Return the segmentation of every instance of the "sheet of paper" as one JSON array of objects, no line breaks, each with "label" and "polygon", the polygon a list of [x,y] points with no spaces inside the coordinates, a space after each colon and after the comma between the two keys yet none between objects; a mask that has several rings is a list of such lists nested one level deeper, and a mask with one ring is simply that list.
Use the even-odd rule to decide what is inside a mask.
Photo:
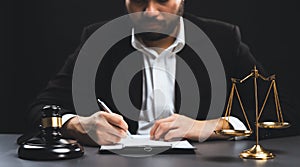
[{"label": "sheet of paper", "polygon": [[148,135],[133,135],[130,137],[126,137],[128,138],[122,139],[119,143],[112,145],[107,145],[101,146],[101,150],[108,150],[121,149],[125,147],[142,146],[171,146],[172,148],[189,149],[194,149],[194,148],[187,140],[179,141],[174,141],[168,142],[164,141],[150,140],[150,136]]}]

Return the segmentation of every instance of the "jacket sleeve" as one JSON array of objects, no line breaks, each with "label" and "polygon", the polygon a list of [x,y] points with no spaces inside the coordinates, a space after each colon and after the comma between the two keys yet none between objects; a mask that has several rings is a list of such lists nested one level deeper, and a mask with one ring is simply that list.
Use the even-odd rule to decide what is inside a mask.
[{"label": "jacket sleeve", "polygon": [[76,114],[74,108],[72,96],[72,78],[73,70],[76,60],[81,48],[90,35],[99,27],[103,24],[101,23],[97,23],[84,28],[81,38],[80,46],[74,51],[74,53],[69,56],[65,62],[64,66],[61,69],[48,83],[46,87],[39,93],[27,111],[27,122],[28,128],[27,126],[28,131],[32,131],[37,130],[40,123],[41,115],[40,111],[44,105],[50,104],[59,105],[62,109],[60,115],[69,114]]}]

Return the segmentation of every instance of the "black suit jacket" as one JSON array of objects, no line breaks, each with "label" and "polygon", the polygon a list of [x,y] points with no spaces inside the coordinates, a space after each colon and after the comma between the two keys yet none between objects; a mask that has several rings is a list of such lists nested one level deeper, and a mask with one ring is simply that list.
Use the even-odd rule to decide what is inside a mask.
[{"label": "black suit jacket", "polygon": [[[238,26],[214,20],[201,18],[190,15],[183,16],[191,21],[204,31],[216,48],[220,56],[225,69],[227,84],[227,89],[230,90],[231,84],[230,77],[238,78],[242,78],[250,73],[255,64],[261,73],[266,76],[267,75],[262,67],[251,54],[248,47],[242,42]],[[74,65],[80,49],[84,43],[92,33],[105,23],[96,23],[85,28],[82,36],[82,40],[80,45],[74,54],[70,55],[60,72],[49,82],[47,86],[38,96],[29,109],[29,122],[32,127],[36,127],[39,123],[41,107],[47,104],[56,104],[62,107],[62,114],[71,113],[75,113],[72,97],[72,76]],[[116,44],[108,51],[99,66],[96,78],[96,95],[105,101],[114,111],[118,112],[112,98],[111,91],[111,81],[114,71],[118,65],[124,58],[135,50],[131,45],[131,37],[129,36]],[[196,77],[198,84],[201,101],[196,120],[205,120],[210,105],[211,93],[211,86],[206,68],[203,63],[192,49],[187,45],[178,54],[190,67]],[[138,108],[141,108],[142,86],[142,72],[138,72],[134,77],[130,85],[129,92],[132,104]],[[249,83],[250,87],[240,89],[241,97],[248,97],[244,99],[243,98],[250,122],[254,127],[254,116],[253,91]],[[293,134],[293,131],[286,132],[266,130],[261,132],[261,138]],[[175,92],[175,108],[177,112],[180,107],[180,88],[176,83]],[[235,100],[232,115],[237,117],[245,123],[245,120]],[[125,117],[125,119],[129,125],[129,130],[134,134],[137,129],[137,122]],[[284,101],[282,107],[285,113],[293,113],[293,108],[288,107]],[[275,112],[268,112],[262,116],[269,119],[275,118]],[[286,119],[293,123],[292,114]],[[133,113],[138,119],[139,113]],[[261,98],[266,94],[260,93]],[[271,105],[266,107],[273,107]]]}]

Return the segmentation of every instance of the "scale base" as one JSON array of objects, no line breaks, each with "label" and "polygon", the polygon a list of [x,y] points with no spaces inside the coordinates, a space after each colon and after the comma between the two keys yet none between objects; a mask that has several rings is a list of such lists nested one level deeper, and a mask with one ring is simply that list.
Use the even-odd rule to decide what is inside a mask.
[{"label": "scale base", "polygon": [[276,156],[274,154],[264,149],[262,146],[258,145],[254,145],[253,147],[240,153],[240,158],[249,159],[256,159],[263,160],[272,159]]}]

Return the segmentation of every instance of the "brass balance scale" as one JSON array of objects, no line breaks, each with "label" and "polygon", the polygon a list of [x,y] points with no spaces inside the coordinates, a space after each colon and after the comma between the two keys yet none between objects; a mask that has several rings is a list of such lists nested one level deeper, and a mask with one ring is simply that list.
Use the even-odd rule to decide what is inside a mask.
[{"label": "brass balance scale", "polygon": [[[229,116],[231,115],[232,105],[234,95],[236,95],[240,106],[246,121],[249,130],[238,130],[224,129],[215,131],[216,134],[228,136],[232,137],[241,136],[250,136],[253,132],[250,126],[248,118],[240,97],[236,84],[244,84],[247,79],[254,78],[254,86],[255,108],[255,115],[256,121],[255,119],[256,137],[256,144],[251,148],[240,153],[240,158],[251,159],[258,159],[265,160],[274,158],[275,156],[274,154],[264,149],[259,143],[259,134],[258,132],[259,128],[280,129],[289,127],[290,125],[289,123],[284,121],[280,104],[278,94],[277,87],[276,89],[275,75],[270,76],[266,78],[260,74],[255,66],[251,73],[243,79],[239,79],[231,78],[232,86],[228,101],[228,102],[225,114],[225,119],[229,120]],[[276,113],[278,121],[276,122],[259,122],[261,116],[272,89],[273,89],[275,103]],[[271,83],[261,108],[259,111],[258,101],[257,82],[258,77],[259,78],[265,81],[271,82]]]}]

